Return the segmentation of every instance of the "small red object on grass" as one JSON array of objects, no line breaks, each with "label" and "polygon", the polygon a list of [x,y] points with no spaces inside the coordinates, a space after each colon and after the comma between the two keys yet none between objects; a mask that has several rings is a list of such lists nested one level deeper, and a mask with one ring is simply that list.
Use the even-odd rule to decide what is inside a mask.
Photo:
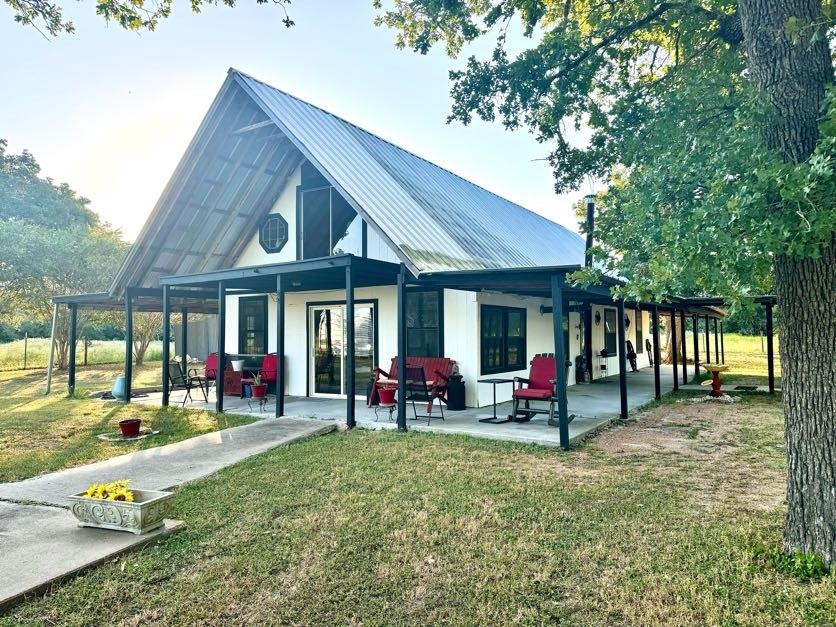
[{"label": "small red object on grass", "polygon": [[140,430],[141,420],[137,418],[129,418],[131,419],[120,420],[119,425],[123,438],[135,438],[139,436]]}]

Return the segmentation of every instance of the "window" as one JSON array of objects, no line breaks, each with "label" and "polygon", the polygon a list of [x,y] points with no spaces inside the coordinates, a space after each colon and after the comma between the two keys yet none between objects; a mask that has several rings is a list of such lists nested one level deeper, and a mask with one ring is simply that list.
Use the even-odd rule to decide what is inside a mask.
[{"label": "window", "polygon": [[443,356],[443,348],[442,311],[443,303],[442,290],[407,290],[406,297],[407,356],[438,357]]},{"label": "window", "polygon": [[363,255],[363,235],[364,225],[362,219],[339,193],[331,186],[300,191],[300,260],[344,254]]},{"label": "window", "polygon": [[617,314],[616,310],[607,308],[604,312],[605,338],[605,349],[608,356],[615,356],[617,353],[617,331],[616,327],[617,323]]},{"label": "window", "polygon": [[483,305],[481,309],[481,328],[480,332],[481,348],[481,369],[483,374],[487,374],[524,369],[527,361],[526,348],[526,309]]},{"label": "window", "polygon": [[643,313],[641,310],[635,310],[635,326],[636,342],[635,351],[640,354],[644,352],[643,327],[643,319],[642,321]]},{"label": "window", "polygon": [[239,298],[239,353],[250,355],[262,355],[267,353],[267,297],[263,296]]},{"label": "window", "polygon": [[288,241],[288,224],[284,218],[278,214],[269,214],[265,219],[259,231],[259,243],[264,250],[269,253],[276,253],[280,251]]}]

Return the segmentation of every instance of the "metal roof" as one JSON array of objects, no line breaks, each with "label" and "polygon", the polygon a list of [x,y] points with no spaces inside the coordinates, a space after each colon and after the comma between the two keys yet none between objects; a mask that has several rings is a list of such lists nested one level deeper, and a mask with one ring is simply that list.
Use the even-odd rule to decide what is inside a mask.
[{"label": "metal roof", "polygon": [[332,114],[236,70],[230,70],[230,75],[251,95],[282,131],[356,209],[390,244],[414,274],[442,271],[583,265],[585,242],[580,236],[557,224]]}]

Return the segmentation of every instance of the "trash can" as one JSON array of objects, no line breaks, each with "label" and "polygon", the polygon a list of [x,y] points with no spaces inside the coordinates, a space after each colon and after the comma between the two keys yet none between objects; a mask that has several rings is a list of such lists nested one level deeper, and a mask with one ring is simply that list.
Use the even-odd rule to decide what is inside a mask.
[{"label": "trash can", "polygon": [[125,382],[125,378],[124,374],[117,375],[117,377],[111,389],[111,393],[114,398],[118,400],[125,400],[126,388]]},{"label": "trash can", "polygon": [[458,374],[449,376],[447,390],[447,409],[453,411],[460,411],[466,409],[465,402],[465,384],[462,375]]}]

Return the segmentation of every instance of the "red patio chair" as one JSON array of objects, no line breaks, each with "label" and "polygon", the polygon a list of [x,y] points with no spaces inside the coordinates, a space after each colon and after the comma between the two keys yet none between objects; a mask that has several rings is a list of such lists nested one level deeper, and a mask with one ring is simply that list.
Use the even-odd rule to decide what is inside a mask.
[{"label": "red patio chair", "polygon": [[276,353],[271,353],[264,356],[259,373],[262,383],[275,383],[277,380],[278,359]]},{"label": "red patio chair", "polygon": [[[186,375],[194,380],[201,380],[201,384],[205,384],[205,393],[207,396],[212,386],[217,384],[217,380],[219,368],[219,361],[217,353],[210,353],[207,357],[204,365],[202,377],[198,374],[198,369],[189,369]],[[226,363],[229,364],[228,358]]]},{"label": "red patio chair", "polygon": [[[428,413],[432,411],[432,401],[437,398],[442,402],[447,403],[447,387],[449,378],[456,364],[455,360],[445,357],[423,357],[407,356],[406,360],[407,366],[422,367],[428,380],[432,382],[429,388],[430,400],[427,406]],[[379,390],[384,384],[380,382],[381,378],[396,380],[398,375],[397,357],[393,357],[388,372],[380,368],[375,368],[372,374],[372,383],[367,404],[371,407],[379,404]]]},{"label": "red patio chair", "polygon": [[[520,377],[514,377],[514,384],[512,413],[508,419],[518,422],[524,422],[530,420],[534,414],[548,414],[550,423],[554,421],[554,409],[557,399],[555,387],[556,381],[556,372],[554,355],[542,354],[535,356],[532,360],[528,378]],[[531,401],[541,401],[548,402],[548,409],[534,408],[530,405]],[[519,410],[520,401],[524,401],[524,410]],[[570,415],[569,420],[573,419],[575,415]]]}]

